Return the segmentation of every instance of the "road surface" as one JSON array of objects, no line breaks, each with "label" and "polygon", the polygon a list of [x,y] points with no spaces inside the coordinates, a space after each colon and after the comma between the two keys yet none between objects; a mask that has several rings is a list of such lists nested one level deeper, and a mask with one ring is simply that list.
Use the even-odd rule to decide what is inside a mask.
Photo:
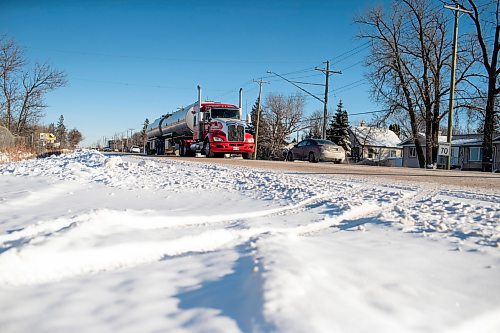
[{"label": "road surface", "polygon": [[316,175],[335,175],[347,178],[354,178],[365,177],[385,179],[389,178],[399,182],[421,182],[434,183],[453,186],[477,187],[492,190],[495,192],[500,192],[500,174],[471,171],[441,170],[394,167],[389,167],[345,164],[321,163],[313,163],[297,161],[293,162],[258,160],[244,160],[240,158],[219,158],[191,157],[163,156],[148,156],[148,158],[156,158],[179,159],[200,163],[208,163],[228,165],[243,166],[253,168],[276,170],[287,173],[292,173]]}]

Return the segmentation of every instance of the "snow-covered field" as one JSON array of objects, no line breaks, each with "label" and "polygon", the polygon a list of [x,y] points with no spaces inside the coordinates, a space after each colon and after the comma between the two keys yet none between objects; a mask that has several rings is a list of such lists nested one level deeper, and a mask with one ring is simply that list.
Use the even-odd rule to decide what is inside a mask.
[{"label": "snow-covered field", "polygon": [[489,192],[424,184],[383,183],[366,178],[344,179],[332,175],[310,176],[188,162],[180,160],[124,156],[107,157],[94,150],[62,156],[0,165],[0,332],[467,332],[500,332],[500,190]]}]

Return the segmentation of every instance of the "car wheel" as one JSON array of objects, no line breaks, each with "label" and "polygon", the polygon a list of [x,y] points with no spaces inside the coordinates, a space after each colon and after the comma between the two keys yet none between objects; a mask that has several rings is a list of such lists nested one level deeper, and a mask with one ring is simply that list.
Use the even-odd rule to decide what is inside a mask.
[{"label": "car wheel", "polygon": [[313,163],[317,163],[319,161],[316,158],[314,153],[312,152],[310,152],[308,158],[309,162]]},{"label": "car wheel", "polygon": [[286,159],[288,161],[293,162],[294,160],[292,152],[288,152]]}]

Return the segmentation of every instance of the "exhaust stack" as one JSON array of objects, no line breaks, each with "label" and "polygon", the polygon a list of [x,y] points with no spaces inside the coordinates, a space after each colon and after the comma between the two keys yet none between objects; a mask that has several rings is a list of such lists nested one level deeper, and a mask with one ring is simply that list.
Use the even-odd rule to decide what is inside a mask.
[{"label": "exhaust stack", "polygon": [[239,119],[242,120],[243,120],[242,113],[242,98],[243,90],[244,89],[240,88],[239,93]]},{"label": "exhaust stack", "polygon": [[201,106],[202,100],[201,102],[202,91],[201,87],[199,85],[197,86],[198,92],[198,110],[197,115],[198,133],[198,138],[201,139],[202,137],[202,129],[203,131],[202,125],[202,121],[203,121],[202,117],[202,113],[201,109],[202,105]]}]

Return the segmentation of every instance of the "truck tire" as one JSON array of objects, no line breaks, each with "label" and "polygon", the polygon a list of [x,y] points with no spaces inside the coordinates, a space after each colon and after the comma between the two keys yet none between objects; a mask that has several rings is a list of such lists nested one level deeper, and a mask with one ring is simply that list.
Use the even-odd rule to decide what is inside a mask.
[{"label": "truck tire", "polygon": [[252,159],[252,153],[246,153],[242,154],[243,159],[248,159],[246,160],[251,159]]},{"label": "truck tire", "polygon": [[216,155],[211,151],[210,147],[210,144],[208,140],[206,140],[204,144],[203,149],[207,158],[212,158]]}]

